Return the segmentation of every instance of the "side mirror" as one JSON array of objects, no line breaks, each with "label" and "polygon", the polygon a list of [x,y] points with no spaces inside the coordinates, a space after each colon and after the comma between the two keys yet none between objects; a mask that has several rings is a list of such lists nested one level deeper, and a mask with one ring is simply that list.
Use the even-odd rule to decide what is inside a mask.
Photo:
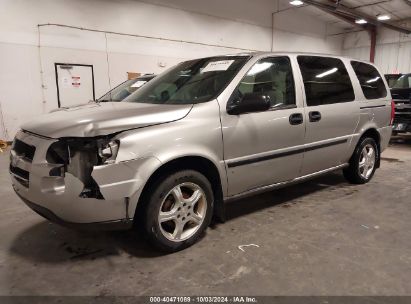
[{"label": "side mirror", "polygon": [[242,98],[236,101],[234,100],[228,105],[227,109],[227,113],[231,115],[238,115],[246,113],[267,111],[270,107],[270,97],[266,96],[256,93],[246,93]]}]

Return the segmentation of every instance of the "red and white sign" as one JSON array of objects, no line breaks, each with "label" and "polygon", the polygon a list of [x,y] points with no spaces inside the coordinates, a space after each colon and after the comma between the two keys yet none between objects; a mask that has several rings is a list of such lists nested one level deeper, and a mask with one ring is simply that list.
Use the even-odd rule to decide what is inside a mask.
[{"label": "red and white sign", "polygon": [[80,76],[72,76],[72,85],[75,89],[76,88],[80,87],[81,82],[80,81]]}]

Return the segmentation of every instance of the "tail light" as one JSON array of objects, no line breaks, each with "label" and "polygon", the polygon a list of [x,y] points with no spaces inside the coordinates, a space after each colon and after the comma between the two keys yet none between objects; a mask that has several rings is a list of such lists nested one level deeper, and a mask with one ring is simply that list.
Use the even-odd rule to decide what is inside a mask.
[{"label": "tail light", "polygon": [[391,103],[391,114],[390,125],[392,126],[394,122],[395,114],[395,104],[393,100]]}]

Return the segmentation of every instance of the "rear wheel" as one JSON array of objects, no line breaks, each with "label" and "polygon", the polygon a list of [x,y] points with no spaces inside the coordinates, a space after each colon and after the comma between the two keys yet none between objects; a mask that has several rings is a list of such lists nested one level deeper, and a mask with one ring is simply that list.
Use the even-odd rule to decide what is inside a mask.
[{"label": "rear wheel", "polygon": [[211,221],[214,197],[210,183],[206,177],[197,171],[189,170],[174,173],[161,179],[152,193],[148,201],[146,208],[144,220],[144,228],[150,242],[157,247],[164,251],[172,252],[180,250],[192,245],[199,239]]},{"label": "rear wheel", "polygon": [[377,162],[379,158],[379,151],[376,143],[373,138],[366,137],[362,138],[356,148],[352,157],[348,168],[344,169],[344,175],[347,180],[352,183],[357,184],[364,184],[370,181],[375,173],[376,167]]}]

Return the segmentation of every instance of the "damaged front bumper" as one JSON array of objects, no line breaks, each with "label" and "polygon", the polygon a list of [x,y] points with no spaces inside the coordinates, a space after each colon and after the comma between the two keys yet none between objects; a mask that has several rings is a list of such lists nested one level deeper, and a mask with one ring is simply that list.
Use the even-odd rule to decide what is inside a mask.
[{"label": "damaged front bumper", "polygon": [[60,140],[47,138],[26,132],[19,132],[16,136],[11,152],[10,161],[10,171],[13,187],[16,192],[28,206],[44,217],[54,222],[67,226],[77,226],[81,228],[104,227],[111,227],[115,229],[126,229],[131,227],[136,206],[138,199],[147,177],[145,168],[157,165],[159,161],[153,157],[137,159],[118,163],[98,164],[83,151],[68,151],[70,163],[58,162],[56,155],[50,157],[51,146],[57,144]]}]

